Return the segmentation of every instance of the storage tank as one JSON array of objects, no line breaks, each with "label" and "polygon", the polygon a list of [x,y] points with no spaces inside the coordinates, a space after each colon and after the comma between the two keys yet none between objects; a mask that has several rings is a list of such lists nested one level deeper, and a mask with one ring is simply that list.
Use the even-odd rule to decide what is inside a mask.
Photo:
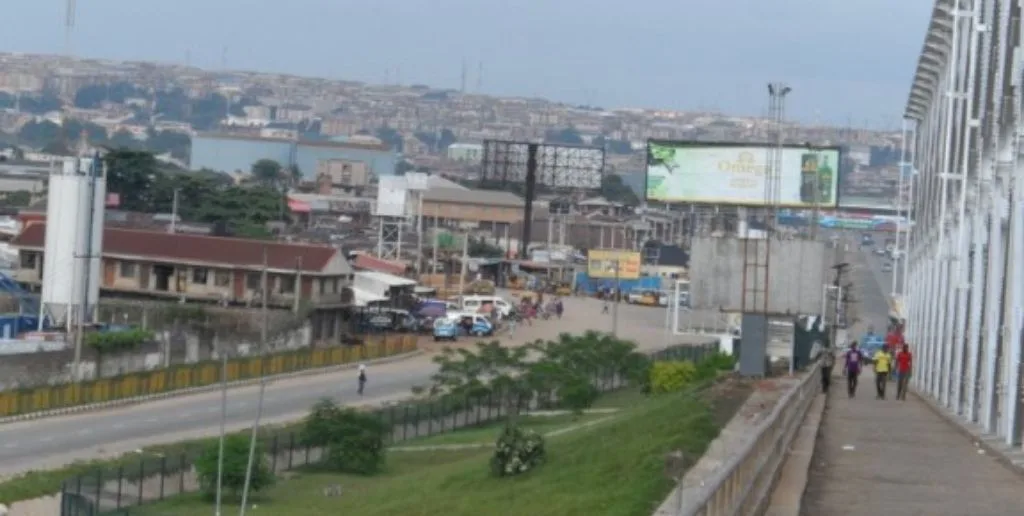
[{"label": "storage tank", "polygon": [[84,313],[87,321],[93,317],[99,296],[102,243],[106,192],[106,183],[99,157],[69,159],[64,162],[62,167],[52,172],[49,181],[41,300],[43,313],[55,327],[72,324],[78,320],[78,314]]}]

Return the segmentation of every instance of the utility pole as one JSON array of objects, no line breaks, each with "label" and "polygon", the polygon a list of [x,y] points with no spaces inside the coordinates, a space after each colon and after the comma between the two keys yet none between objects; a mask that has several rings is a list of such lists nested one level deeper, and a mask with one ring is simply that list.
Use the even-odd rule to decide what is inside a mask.
[{"label": "utility pole", "polygon": [[216,491],[215,516],[221,516],[222,500],[222,485],[224,461],[224,453],[226,433],[227,399],[227,388],[228,366],[227,352],[226,348],[216,334],[214,336],[215,344],[219,344],[221,356],[221,400],[218,451],[218,463],[217,470]]},{"label": "utility pole", "polygon": [[265,243],[262,247],[261,292],[261,351],[265,353],[268,345],[269,322],[268,315],[268,298],[269,294],[268,283],[268,250]]},{"label": "utility pole", "polygon": [[303,260],[301,256],[296,258],[296,283],[294,291],[293,309],[293,313],[298,314],[300,310],[302,287],[302,274]]},{"label": "utility pole", "polygon": [[168,232],[172,234],[176,234],[176,224],[178,215],[179,203],[179,195],[180,189],[176,187],[173,191],[172,206],[172,214]]},{"label": "utility pole", "polygon": [[615,283],[615,292],[612,300],[613,304],[612,311],[613,309],[612,320],[612,336],[617,338],[618,326],[619,303],[621,299],[620,278],[620,259],[618,258],[614,261]]},{"label": "utility pole", "polygon": [[459,282],[459,290],[460,296],[465,296],[465,278],[467,273],[468,251],[468,245],[469,237],[468,233],[463,235],[463,244],[460,273]]},{"label": "utility pole", "polygon": [[255,460],[257,436],[262,415],[265,391],[267,382],[264,378],[260,383],[257,413],[252,429],[250,445],[246,472],[242,496],[240,512],[240,516],[244,516],[246,513],[248,498],[250,488],[252,472]]}]

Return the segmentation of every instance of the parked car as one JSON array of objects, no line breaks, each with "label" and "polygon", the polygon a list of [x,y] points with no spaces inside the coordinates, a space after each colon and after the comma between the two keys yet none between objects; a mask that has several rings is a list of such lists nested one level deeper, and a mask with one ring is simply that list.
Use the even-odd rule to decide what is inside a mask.
[{"label": "parked car", "polygon": [[456,321],[446,318],[439,318],[434,321],[433,332],[434,341],[448,340],[452,341],[456,341],[460,332],[460,328]]}]

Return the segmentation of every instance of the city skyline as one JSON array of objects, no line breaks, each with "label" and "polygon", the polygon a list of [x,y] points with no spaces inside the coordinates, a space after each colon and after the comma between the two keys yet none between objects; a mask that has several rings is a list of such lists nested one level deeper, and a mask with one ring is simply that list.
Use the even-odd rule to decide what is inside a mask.
[{"label": "city skyline", "polygon": [[[476,89],[478,64],[483,62],[482,93],[506,96],[537,96],[565,102],[613,108],[636,107],[710,111],[749,116],[765,115],[767,80],[784,80],[795,89],[787,104],[787,118],[805,122],[887,129],[898,126],[931,3],[909,2],[892,5],[881,0],[864,0],[853,5],[837,1],[788,0],[767,5],[750,0],[682,7],[667,1],[651,0],[628,6],[606,0],[588,2],[565,0],[555,5],[527,4],[514,11],[490,1],[447,0],[441,5],[383,0],[370,5],[346,1],[307,0],[284,10],[272,9],[269,0],[223,0],[213,5],[187,0],[164,4],[109,0],[102,5],[79,4],[70,49],[79,57],[184,62],[209,69],[244,69],[380,83],[396,81],[459,89],[465,61],[470,92]],[[20,21],[0,35],[0,49],[17,52],[60,53],[64,52],[64,2],[13,1]],[[729,23],[691,23],[690,19],[725,20]],[[731,71],[723,71],[722,63],[734,63]],[[160,23],[139,23],[148,18]]]}]

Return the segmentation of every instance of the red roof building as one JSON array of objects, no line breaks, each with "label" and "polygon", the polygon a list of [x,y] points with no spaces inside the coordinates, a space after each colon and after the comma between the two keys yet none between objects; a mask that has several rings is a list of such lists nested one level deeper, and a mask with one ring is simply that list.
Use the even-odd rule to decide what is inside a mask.
[{"label": "red roof building", "polygon": [[[221,301],[246,305],[261,297],[265,272],[268,305],[288,307],[301,300],[320,305],[343,305],[352,294],[346,291],[351,284],[353,271],[341,250],[326,246],[148,231],[118,228],[104,228],[102,259],[103,280],[100,286],[104,291],[201,301]],[[21,267],[16,274],[17,281],[31,285],[41,285],[46,223],[31,223],[10,244],[19,250]]]}]

